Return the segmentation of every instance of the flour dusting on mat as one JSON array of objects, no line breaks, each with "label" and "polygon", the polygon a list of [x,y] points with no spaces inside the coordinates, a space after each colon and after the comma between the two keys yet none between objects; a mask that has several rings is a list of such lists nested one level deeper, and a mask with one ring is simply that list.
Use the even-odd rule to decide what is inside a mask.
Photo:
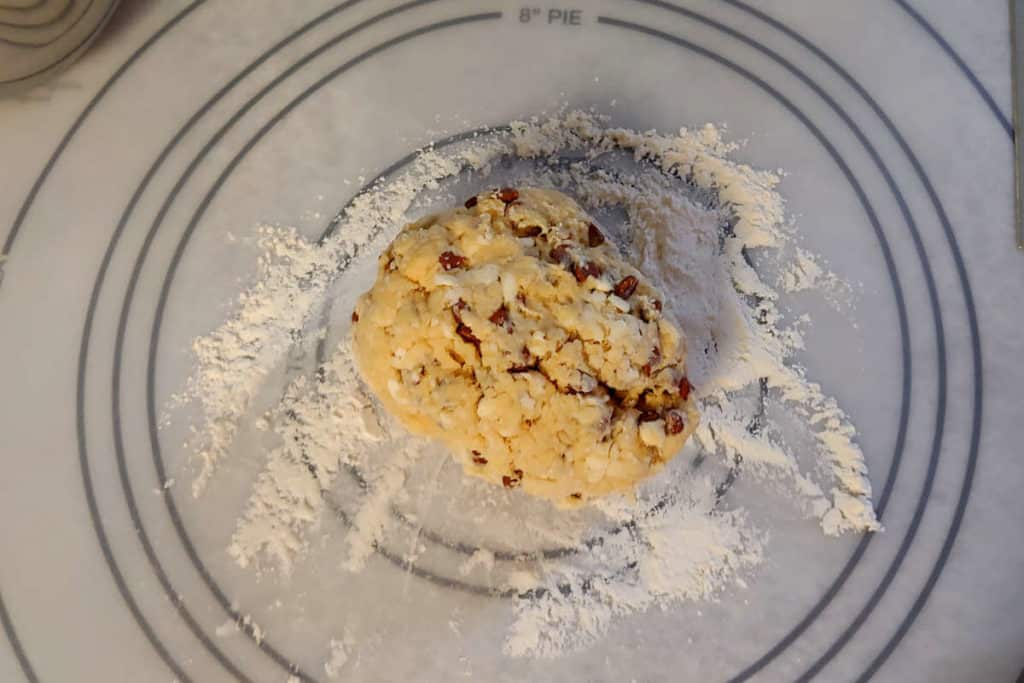
[{"label": "flour dusting on mat", "polygon": [[347,635],[342,639],[330,639],[328,659],[324,662],[324,671],[327,677],[332,680],[340,679],[344,669],[350,658],[349,650],[352,645],[352,637]]},{"label": "flour dusting on mat", "polygon": [[515,604],[515,618],[503,648],[507,655],[553,657],[591,644],[604,635],[614,618],[655,606],[709,598],[736,580],[739,573],[761,562],[763,539],[740,510],[716,510],[716,484],[706,477],[695,477],[681,487],[667,477],[659,477],[644,487],[636,503],[610,499],[598,503],[610,517],[624,521],[617,531],[604,537],[602,544],[570,562],[556,562],[546,567],[540,588]]},{"label": "flour dusting on mat", "polygon": [[[513,598],[503,651],[510,656],[557,656],[596,642],[616,618],[648,609],[710,598],[743,581],[770,548],[767,537],[727,490],[736,476],[784,493],[829,534],[878,530],[865,463],[854,428],[840,406],[792,358],[803,347],[802,320],[787,321],[779,305],[779,291],[814,289],[831,277],[810,252],[793,247],[776,176],[729,160],[734,149],[712,125],[668,135],[614,128],[595,115],[575,111],[552,119],[513,123],[509,131],[480,136],[448,151],[426,149],[406,171],[361,193],[320,243],[304,240],[292,231],[266,228],[259,233],[263,255],[256,283],[242,295],[229,321],[193,344],[198,365],[186,392],[201,408],[195,443],[194,494],[216,495],[216,471],[233,457],[260,458],[264,463],[226,549],[240,566],[289,574],[306,553],[328,510],[345,520],[345,559],[336,571],[360,572],[376,550],[412,567],[429,549],[413,516],[397,512],[412,505],[409,481],[417,467],[439,473],[449,458],[398,428],[364,387],[354,367],[346,320],[330,324],[339,339],[313,374],[291,378],[273,407],[254,416],[254,401],[291,347],[324,336],[321,317],[337,293],[332,288],[362,259],[371,259],[415,215],[424,193],[444,194],[446,182],[473,182],[470,194],[498,183],[490,178],[499,161],[513,160],[513,183],[552,187],[568,193],[597,216],[624,216],[622,229],[613,235],[630,261],[673,297],[667,302],[691,342],[688,369],[703,417],[695,440],[665,472],[642,485],[634,498],[602,498],[589,510],[604,520],[590,529],[575,526],[554,509],[526,524],[576,549],[551,556],[472,549],[451,566],[447,581],[475,581],[476,590]],[[246,420],[270,432],[276,443],[265,452],[238,454],[232,445]],[[333,642],[325,673],[336,676],[356,644]],[[494,498],[488,504],[518,511],[514,494],[481,486],[464,490]],[[358,477],[360,493],[339,503],[331,497],[340,482]],[[754,258],[773,260],[778,279],[770,283],[760,276]],[[763,407],[766,395],[785,415],[786,429]],[[345,287],[366,289],[370,282],[346,282]]]},{"label": "flour dusting on mat", "polygon": [[193,495],[199,495],[234,441],[239,425],[264,381],[303,330],[312,312],[322,305],[327,289],[337,273],[379,238],[382,227],[401,222],[420,191],[434,187],[439,180],[459,172],[471,159],[446,157],[426,151],[417,157],[402,183],[393,183],[357,197],[346,216],[344,227],[320,244],[301,239],[293,230],[261,227],[257,245],[263,250],[256,283],[239,296],[237,310],[227,322],[207,336],[196,339],[193,345],[198,367],[188,383],[184,398],[198,402],[202,415],[194,448],[199,471],[193,482]]}]

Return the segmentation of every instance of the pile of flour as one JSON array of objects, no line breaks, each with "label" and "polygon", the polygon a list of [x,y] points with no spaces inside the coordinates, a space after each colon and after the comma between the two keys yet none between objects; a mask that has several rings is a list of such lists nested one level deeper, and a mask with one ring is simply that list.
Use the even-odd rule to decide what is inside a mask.
[{"label": "pile of flour", "polygon": [[[663,474],[642,485],[635,499],[610,498],[595,504],[607,530],[596,543],[585,530],[560,528],[559,511],[549,511],[550,534],[578,547],[578,552],[554,558],[499,561],[488,551],[477,551],[452,576],[485,575],[488,591],[514,597],[504,652],[514,656],[554,656],[594,643],[617,616],[711,596],[743,578],[764,556],[766,538],[725,490],[735,476],[779,486],[829,533],[878,530],[864,458],[855,440],[855,430],[839,406],[792,359],[803,343],[799,320],[787,324],[778,307],[779,289],[801,289],[834,279],[808,251],[785,247],[795,239],[776,188],[779,177],[729,160],[734,149],[712,125],[667,135],[614,128],[593,114],[574,112],[549,119],[513,123],[509,132],[486,135],[448,151],[424,150],[406,171],[359,194],[327,238],[313,243],[286,229],[262,228],[258,237],[262,254],[258,279],[241,297],[230,320],[194,343],[197,367],[185,395],[199,404],[201,418],[196,426],[194,495],[216,495],[216,471],[233,453],[232,444],[268,377],[297,342],[327,336],[321,317],[340,274],[360,259],[372,259],[421,206],[425,193],[445,202],[444,183],[469,174],[479,191],[500,161],[514,160],[526,169],[511,181],[564,190],[599,217],[620,215],[624,227],[614,235],[627,257],[671,296],[667,302],[691,342],[687,369],[700,401],[702,422],[694,443]],[[400,524],[393,507],[409,501],[408,476],[424,458],[441,457],[392,422],[361,383],[347,341],[340,342],[311,376],[294,377],[275,405],[260,414],[255,426],[275,434],[278,446],[246,457],[266,459],[226,550],[241,566],[287,573],[303,558],[339,478],[347,469],[363,479],[361,498],[348,502],[345,571],[360,571],[373,551],[387,549]],[[762,405],[767,395],[803,433],[800,459]],[[752,266],[751,254],[774,260],[779,282],[765,281]],[[406,563],[416,563],[418,549],[396,552]],[[693,467],[702,461],[719,467]]]}]

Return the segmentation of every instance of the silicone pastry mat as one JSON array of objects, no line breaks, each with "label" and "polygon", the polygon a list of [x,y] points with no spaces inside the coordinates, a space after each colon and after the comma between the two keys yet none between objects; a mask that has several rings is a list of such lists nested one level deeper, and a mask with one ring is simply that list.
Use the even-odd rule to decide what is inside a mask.
[{"label": "silicone pastry mat", "polygon": [[[1024,462],[1020,457],[1024,256],[1014,251],[1009,21],[1004,3],[606,1],[572,5],[455,1],[278,3],[210,0],[124,3],[93,47],[59,78],[0,105],[0,269],[0,610],[7,643],[0,643],[0,681],[324,680],[329,643],[353,619],[379,616],[395,626],[359,655],[361,680],[792,680],[1009,681],[1023,666]],[[341,178],[373,177],[435,136],[531,115],[562,104],[594,108],[637,130],[727,121],[731,136],[750,140],[739,156],[757,166],[787,170],[782,190],[808,244],[845,277],[862,284],[856,340],[829,340],[826,325],[811,329],[805,362],[855,419],[868,460],[885,533],[825,540],[810,526],[788,530],[743,596],[628,617],[589,651],[550,660],[509,659],[498,648],[507,607],[498,599],[459,592],[383,563],[358,577],[282,584],[239,569],[223,550],[242,499],[193,502],[187,486],[160,488],[182,452],[156,431],[148,405],[162,405],[188,372],[188,340],[217,323],[253,266],[252,252],[226,249],[224,237],[269,221],[293,224],[312,235],[360,189]],[[223,626],[248,615],[261,627],[225,634]],[[455,611],[474,624],[457,635],[446,625]]]}]

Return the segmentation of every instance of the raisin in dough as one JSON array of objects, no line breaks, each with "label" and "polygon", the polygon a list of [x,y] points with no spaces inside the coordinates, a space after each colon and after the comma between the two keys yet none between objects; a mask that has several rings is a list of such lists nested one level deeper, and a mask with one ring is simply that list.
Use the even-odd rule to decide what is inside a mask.
[{"label": "raisin in dough", "polygon": [[621,257],[617,249],[573,200],[555,190],[507,188],[471,198],[463,207],[407,225],[381,256],[376,283],[359,299],[354,314],[354,351],[363,377],[384,404],[410,431],[446,442],[470,474],[569,506],[615,491],[628,491],[676,455],[699,421],[685,371],[686,343],[679,327],[662,312],[663,295]]}]

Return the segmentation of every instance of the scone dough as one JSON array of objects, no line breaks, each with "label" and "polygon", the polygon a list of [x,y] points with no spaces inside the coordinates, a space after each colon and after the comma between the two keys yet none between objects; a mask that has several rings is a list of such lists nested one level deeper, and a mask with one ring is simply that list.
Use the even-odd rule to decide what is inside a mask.
[{"label": "scone dough", "polygon": [[553,190],[506,188],[470,198],[464,207],[409,224],[381,255],[376,283],[360,299],[353,314],[354,348],[361,374],[383,403],[410,431],[445,441],[470,474],[569,506],[615,491],[629,490],[676,455],[699,422],[685,371],[686,343],[679,327],[663,313],[663,295],[629,264],[590,217],[570,198]]}]

